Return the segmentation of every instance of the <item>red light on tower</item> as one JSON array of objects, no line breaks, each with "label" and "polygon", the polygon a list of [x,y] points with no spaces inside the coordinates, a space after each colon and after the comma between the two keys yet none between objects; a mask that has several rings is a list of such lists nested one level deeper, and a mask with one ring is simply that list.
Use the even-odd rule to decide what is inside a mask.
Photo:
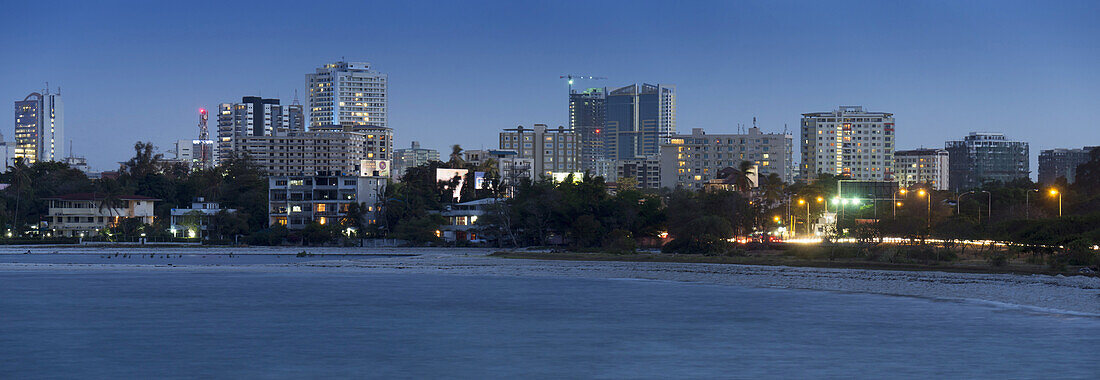
[{"label": "red light on tower", "polygon": [[208,111],[204,108],[200,108],[199,110],[201,114],[206,114],[207,112]]},{"label": "red light on tower", "polygon": [[601,129],[596,129],[595,132],[596,133],[598,134],[601,133]]}]

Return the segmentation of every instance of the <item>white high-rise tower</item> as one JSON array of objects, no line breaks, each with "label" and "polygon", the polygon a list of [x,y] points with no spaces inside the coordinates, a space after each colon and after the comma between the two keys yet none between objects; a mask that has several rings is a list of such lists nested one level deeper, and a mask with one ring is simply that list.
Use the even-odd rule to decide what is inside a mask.
[{"label": "white high-rise tower", "polygon": [[15,102],[15,140],[16,144],[15,157],[23,159],[25,164],[31,164],[35,162],[60,161],[64,160],[64,123],[63,104],[60,92],[52,95],[47,88],[43,94],[35,92],[28,95],[24,100]]},{"label": "white high-rise tower", "polygon": [[370,69],[370,63],[339,61],[317,68],[315,73],[306,74],[306,87],[308,91],[307,109],[310,128],[335,125],[346,126],[363,126],[368,125],[388,127],[388,101],[387,97],[388,75]]}]

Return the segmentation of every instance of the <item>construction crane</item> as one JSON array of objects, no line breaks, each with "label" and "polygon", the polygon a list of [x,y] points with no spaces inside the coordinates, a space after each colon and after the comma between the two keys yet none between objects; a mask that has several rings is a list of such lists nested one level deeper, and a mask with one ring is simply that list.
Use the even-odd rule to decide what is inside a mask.
[{"label": "construction crane", "polygon": [[608,79],[606,77],[596,76],[591,76],[568,74],[559,76],[560,79],[567,79],[568,86],[570,95],[572,92],[572,88],[575,79],[598,80]]}]

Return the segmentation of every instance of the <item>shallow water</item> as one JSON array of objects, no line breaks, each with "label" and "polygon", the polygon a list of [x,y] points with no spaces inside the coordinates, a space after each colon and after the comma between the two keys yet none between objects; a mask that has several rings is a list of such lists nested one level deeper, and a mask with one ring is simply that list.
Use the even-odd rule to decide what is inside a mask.
[{"label": "shallow water", "polygon": [[0,378],[52,377],[113,378],[182,377],[521,377],[661,377],[929,377],[1094,378],[1100,367],[1094,352],[1100,343],[1100,318],[1050,314],[988,304],[866,294],[697,284],[671,281],[448,275],[413,273],[382,274],[329,271],[76,270],[60,268],[0,272]]}]

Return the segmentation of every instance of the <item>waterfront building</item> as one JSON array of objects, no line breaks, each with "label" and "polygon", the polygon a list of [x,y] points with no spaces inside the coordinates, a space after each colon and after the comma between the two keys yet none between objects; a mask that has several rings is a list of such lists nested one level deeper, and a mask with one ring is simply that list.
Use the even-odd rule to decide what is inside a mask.
[{"label": "waterfront building", "polygon": [[949,184],[951,189],[957,192],[977,188],[987,181],[998,181],[1004,183],[1029,176],[1029,146],[1027,142],[1008,140],[1003,133],[972,132],[962,140],[945,142],[945,147],[949,154]]},{"label": "waterfront building", "polygon": [[604,127],[600,133],[603,137],[604,145],[604,158],[619,160],[641,158],[651,155],[659,154],[660,145],[668,142],[669,137],[676,133],[676,91],[673,85],[636,84],[606,91]]},{"label": "waterfront building", "polygon": [[135,195],[127,195],[119,196],[117,204],[103,204],[107,198],[106,194],[84,193],[75,193],[43,198],[48,204],[48,211],[45,219],[49,229],[59,236],[72,237],[88,237],[97,236],[101,230],[116,226],[122,219],[135,218],[140,218],[141,222],[150,225],[154,223],[154,204],[161,199]]},{"label": "waterfront building", "polygon": [[309,131],[288,133],[284,135],[266,136],[244,136],[236,138],[232,154],[245,155],[269,175],[274,176],[295,176],[308,175],[319,172],[328,172],[353,173],[389,177],[392,148],[392,130],[384,127],[366,126],[347,127],[332,126],[313,128]]},{"label": "waterfront building", "polygon": [[217,131],[217,155],[219,160],[228,159],[237,149],[234,145],[239,137],[257,137],[283,135],[294,132],[305,131],[303,107],[299,105],[280,105],[280,99],[265,99],[253,96],[245,96],[240,103],[223,103],[218,106]]},{"label": "waterfront building", "polygon": [[901,187],[908,187],[923,184],[929,184],[934,190],[949,190],[949,155],[947,151],[942,149],[916,149],[914,150],[899,150],[894,152],[895,164],[895,176]]},{"label": "waterfront building", "polygon": [[673,135],[669,143],[661,146],[660,163],[661,187],[674,188],[678,186],[693,189],[701,189],[709,180],[718,179],[718,172],[726,168],[738,168],[743,160],[755,164],[756,177],[765,177],[775,173],[786,183],[792,182],[792,156],[793,136],[785,133],[762,133],[758,127],[753,127],[743,134],[706,134],[702,128],[693,128],[691,135]]},{"label": "waterfront building", "polygon": [[203,197],[198,197],[191,204],[189,208],[172,208],[170,211],[170,233],[175,237],[200,238],[205,238],[209,236],[209,230],[213,216],[223,211],[230,213],[235,213],[237,209],[222,208],[218,202],[207,202]]},{"label": "waterfront building", "polygon": [[855,180],[878,180],[889,181],[894,180],[895,121],[892,113],[865,111],[862,106],[841,106],[835,111],[802,114],[801,125],[801,143],[802,164],[800,172],[805,180],[811,181],[821,174],[846,175]]},{"label": "waterfront building", "polygon": [[1069,149],[1059,148],[1046,150],[1042,150],[1038,157],[1038,182],[1044,184],[1052,184],[1060,177],[1065,177],[1068,183],[1076,183],[1076,170],[1078,166],[1089,161],[1091,151],[1100,147],[1085,147],[1081,149]]},{"label": "waterfront building", "polygon": [[15,101],[15,146],[14,157],[22,159],[27,166],[37,162],[62,161],[64,156],[64,120],[63,103],[60,92],[52,93],[47,89],[42,93],[34,92],[25,97],[23,101]]},{"label": "waterfront building", "polygon": [[596,161],[605,158],[603,132],[606,115],[606,91],[602,88],[591,88],[584,91],[571,90],[569,101],[569,117],[570,127],[577,135],[579,150],[579,168],[583,171],[595,170]]},{"label": "waterfront building", "polygon": [[349,126],[364,126],[371,125],[381,127],[388,127],[388,75],[372,70],[370,63],[337,61],[317,68],[314,73],[306,74],[305,79],[308,97],[309,126],[316,127],[332,125]]},{"label": "waterfront building", "polygon": [[269,225],[283,225],[289,229],[301,229],[314,222],[324,225],[334,223],[348,223],[352,204],[358,204],[363,213],[363,224],[375,224],[388,178],[379,176],[361,176],[332,172],[320,172],[313,175],[297,176],[269,176]]},{"label": "waterfront building", "polygon": [[479,243],[485,242],[485,238],[480,235],[480,226],[476,224],[479,219],[490,211],[492,206],[503,200],[498,198],[486,198],[477,200],[445,205],[440,213],[447,221],[436,231],[437,236],[448,242],[454,242],[459,241]]},{"label": "waterfront building", "polygon": [[536,124],[531,128],[520,127],[506,129],[500,133],[499,148],[505,150],[513,150],[517,152],[516,158],[528,158],[533,159],[535,175],[550,177],[552,172],[575,172],[579,169],[578,160],[579,149],[577,145],[576,132],[560,126],[555,129],[548,128],[545,124]]}]

